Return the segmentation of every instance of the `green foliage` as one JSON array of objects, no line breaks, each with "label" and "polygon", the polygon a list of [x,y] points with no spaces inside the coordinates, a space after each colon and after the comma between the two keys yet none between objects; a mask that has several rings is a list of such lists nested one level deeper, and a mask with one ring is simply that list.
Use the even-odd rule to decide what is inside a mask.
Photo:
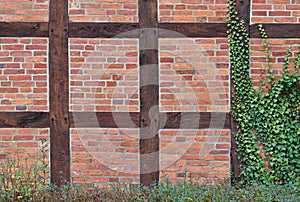
[{"label": "green foliage", "polygon": [[24,155],[19,154],[21,153],[7,154],[6,159],[1,160],[0,167],[1,172],[0,177],[0,189],[1,201],[4,200],[12,201],[17,200],[31,199],[40,193],[42,193],[45,186],[49,180],[48,162],[47,161],[48,151],[47,144],[46,140],[41,140],[41,147],[39,152],[33,156],[26,155],[26,159],[23,159]]},{"label": "green foliage", "polygon": [[300,201],[300,183],[295,184],[267,186],[259,185],[252,185],[247,187],[239,186],[229,186],[228,183],[215,185],[201,185],[186,179],[176,184],[171,183],[166,177],[164,182],[159,182],[158,185],[153,184],[151,187],[140,186],[131,184],[115,184],[112,187],[104,189],[98,189],[92,186],[73,185],[67,182],[62,186],[57,186],[49,183],[47,175],[47,171],[48,165],[46,160],[48,149],[42,145],[40,158],[36,158],[36,164],[30,167],[26,167],[22,170],[17,166],[20,159],[17,155],[11,159],[7,158],[1,166],[4,171],[1,176],[1,180],[0,201],[6,202],[13,201],[25,201],[64,202],[68,201],[81,202],[99,201],[116,202],[122,201],[127,202],[152,202],[156,201],[169,202],[184,202],[205,201],[209,202],[216,201],[290,201]]},{"label": "green foliage", "polygon": [[[163,202],[185,202],[204,201],[211,202],[216,201],[220,202],[227,201],[261,201],[259,202],[280,201],[291,202],[300,200],[300,187],[296,185],[276,185],[272,186],[254,185],[246,187],[234,187],[226,185],[219,185],[215,186],[209,185],[205,185],[199,186],[199,184],[189,181],[185,181],[175,184],[165,181],[167,182],[162,182],[150,188],[142,186],[137,187],[130,185],[116,186],[115,188],[107,189],[88,189],[85,187],[68,184],[64,186],[58,187],[50,184],[46,186],[43,192],[40,192],[32,197],[22,198],[18,201],[38,201],[51,202],[64,201],[85,202],[96,201],[118,202],[122,201],[127,202],[152,202],[156,201]],[[3,199],[0,201],[11,201],[13,200]]]},{"label": "green foliage", "polygon": [[[299,121],[300,93],[300,89],[299,85],[300,79],[299,71],[300,55],[298,52],[294,62],[294,69],[289,69],[292,63],[290,60],[291,48],[287,49],[281,77],[275,81],[272,71],[270,61],[271,56],[266,33],[261,25],[259,27],[262,39],[266,48],[267,78],[259,89],[254,89],[250,75],[250,49],[249,36],[245,28],[244,22],[238,18],[238,14],[235,9],[236,5],[235,0],[228,0],[228,38],[230,50],[230,57],[232,72],[233,89],[232,96],[232,114],[238,124],[238,131],[235,135],[238,147],[238,151],[241,156],[243,163],[242,171],[241,175],[243,184],[257,183],[270,184],[284,184],[292,182],[299,181],[300,173],[300,125]],[[265,154],[262,156],[259,146],[261,143]],[[264,87],[267,91],[261,91]]]}]

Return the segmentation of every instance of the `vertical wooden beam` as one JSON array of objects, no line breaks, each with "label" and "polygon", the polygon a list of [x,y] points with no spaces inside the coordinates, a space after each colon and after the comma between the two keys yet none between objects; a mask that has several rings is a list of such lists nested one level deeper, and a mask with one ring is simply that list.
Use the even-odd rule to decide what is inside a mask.
[{"label": "vertical wooden beam", "polygon": [[[239,181],[239,177],[241,172],[239,158],[238,160],[237,146],[236,141],[233,135],[233,134],[237,133],[237,123],[232,116],[230,116],[230,120],[231,134],[232,134],[231,139],[231,167],[234,178],[238,181]],[[245,22],[245,27],[248,32],[250,38],[250,0],[237,0],[237,4],[236,4],[239,18]],[[234,92],[232,79],[230,82],[230,86],[231,92],[232,94]],[[231,109],[233,105],[232,100],[232,95],[231,98]],[[232,76],[232,70],[231,68],[230,73]]]},{"label": "vertical wooden beam", "polygon": [[250,30],[251,13],[250,15],[251,9],[251,1],[249,0],[237,0],[236,6],[237,6],[238,15],[241,20],[244,20],[246,29],[248,31],[248,35]]},{"label": "vertical wooden beam", "polygon": [[70,156],[69,113],[69,86],[68,63],[68,1],[64,0],[51,0],[50,3],[49,30],[49,82],[50,116],[50,147],[51,169],[51,182],[57,185],[61,185],[66,182],[70,181]]},{"label": "vertical wooden beam", "polygon": [[158,58],[158,33],[157,0],[139,0],[139,31],[140,77],[140,155],[140,180],[141,184],[148,186],[153,183],[157,183],[159,179],[159,106],[159,81]]}]

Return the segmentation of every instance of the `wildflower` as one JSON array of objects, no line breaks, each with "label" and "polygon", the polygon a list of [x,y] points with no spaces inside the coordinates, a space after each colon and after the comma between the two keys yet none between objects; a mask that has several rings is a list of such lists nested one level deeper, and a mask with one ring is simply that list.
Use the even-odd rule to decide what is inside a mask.
[{"label": "wildflower", "polygon": [[21,195],[20,195],[16,198],[21,199],[24,197]]}]

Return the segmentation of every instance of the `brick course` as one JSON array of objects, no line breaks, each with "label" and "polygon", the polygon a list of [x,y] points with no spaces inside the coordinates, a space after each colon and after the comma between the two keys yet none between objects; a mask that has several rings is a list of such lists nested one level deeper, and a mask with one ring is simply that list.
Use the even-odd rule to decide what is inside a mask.
[{"label": "brick course", "polygon": [[90,22],[138,22],[138,1],[136,0],[92,0],[88,1],[76,0],[69,0],[69,17],[70,21],[79,22],[85,21]]}]

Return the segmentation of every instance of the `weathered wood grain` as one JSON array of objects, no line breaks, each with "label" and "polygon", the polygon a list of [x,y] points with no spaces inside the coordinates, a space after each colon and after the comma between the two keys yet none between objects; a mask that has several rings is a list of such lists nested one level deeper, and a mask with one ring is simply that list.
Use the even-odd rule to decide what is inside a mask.
[{"label": "weathered wood grain", "polygon": [[49,126],[49,113],[45,112],[0,112],[0,128],[48,128]]},{"label": "weathered wood grain", "polygon": [[[284,24],[274,23],[265,23],[267,24],[263,24],[263,26],[268,37],[269,38],[300,38],[300,24],[298,23],[288,23]],[[250,37],[253,38],[261,38],[258,28],[258,24],[255,24],[250,26]]]},{"label": "weathered wood grain", "polygon": [[139,112],[70,112],[70,127],[73,128],[95,128],[99,127],[104,128],[139,128]]},{"label": "weathered wood grain", "polygon": [[245,22],[245,27],[248,33],[249,33],[250,28],[249,27],[250,23],[251,1],[249,0],[236,0],[236,5],[238,13],[239,18]]},{"label": "weathered wood grain", "polygon": [[62,185],[66,182],[70,181],[70,145],[69,122],[69,94],[68,51],[68,1],[54,0],[50,0],[49,33],[49,76],[50,120],[50,138],[51,178],[51,182],[58,185]]},{"label": "weathered wood grain", "polygon": [[159,100],[158,51],[158,31],[157,0],[139,0],[139,30],[140,76],[140,141],[139,145],[140,149],[140,183],[146,186],[150,186],[153,182],[157,183],[159,179],[159,109],[158,111]]},{"label": "weathered wood grain", "polygon": [[48,29],[48,23],[46,22],[0,22],[0,37],[47,37],[49,36]]},{"label": "weathered wood grain", "polygon": [[230,129],[230,114],[226,112],[222,113],[223,112],[170,112],[166,113],[160,113],[161,118],[160,119],[161,125],[160,123],[160,128],[163,129],[205,129],[209,128],[218,129]]},{"label": "weathered wood grain", "polygon": [[[68,36],[74,38],[109,38],[113,37],[120,38],[139,38],[138,30],[139,26],[137,23],[106,23],[76,22],[69,22],[69,32]],[[227,30],[226,23],[158,23],[159,31],[159,38],[178,38],[189,37],[193,38],[200,37],[208,38],[215,37],[227,37],[226,28]],[[0,37],[49,37],[48,22],[0,22]],[[263,24],[269,37],[272,38],[299,38],[300,36],[299,32],[300,26],[298,23],[267,23]],[[238,8],[240,18],[244,20],[246,24],[246,28],[249,32],[249,26],[251,38],[261,38],[258,29],[258,24],[249,25],[249,17],[247,17],[247,12],[250,4],[246,3],[250,1],[237,0],[238,5],[243,5]],[[238,3],[242,1],[244,3]]]},{"label": "weathered wood grain", "polygon": [[239,155],[237,149],[238,149],[235,137],[234,136],[237,132],[237,124],[232,116],[230,116],[231,130],[231,151],[230,155],[231,165],[231,169],[232,173],[235,178],[236,181],[239,181],[240,179],[241,168],[240,163],[238,156]]},{"label": "weathered wood grain", "polygon": [[161,23],[157,26],[159,26],[159,37],[162,38],[184,38],[189,37],[194,38],[201,37],[206,38],[223,37],[227,37],[227,27],[226,23]]},{"label": "weathered wood grain", "polygon": [[118,38],[138,38],[139,33],[138,32],[138,24],[134,23],[100,23],[80,22],[73,22],[69,23],[69,37],[78,38],[109,38],[113,37]]},{"label": "weathered wood grain", "polygon": [[[159,125],[159,129],[204,129],[208,128],[221,129],[230,129],[230,114],[227,112],[168,112],[166,113],[160,112],[159,117],[160,122]],[[139,112],[70,112],[70,128],[93,128],[97,127],[108,128],[139,128]]]}]

